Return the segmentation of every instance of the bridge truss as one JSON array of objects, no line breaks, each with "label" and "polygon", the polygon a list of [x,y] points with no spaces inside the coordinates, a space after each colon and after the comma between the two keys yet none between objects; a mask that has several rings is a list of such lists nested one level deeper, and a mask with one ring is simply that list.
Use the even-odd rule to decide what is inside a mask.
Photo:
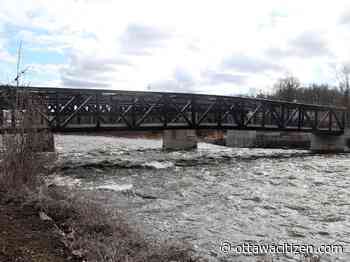
[{"label": "bridge truss", "polygon": [[[342,108],[277,101],[242,97],[204,95],[196,94],[148,92],[104,90],[56,88],[24,87],[16,92],[27,92],[32,96],[41,100],[45,106],[36,108],[42,125],[47,126],[56,132],[78,132],[124,130],[152,130],[175,129],[204,129],[285,131],[322,132],[335,135],[343,133],[345,126],[346,110]],[[0,90],[0,107],[3,112],[13,110],[15,102],[12,96],[14,88],[2,86]],[[0,125],[4,131],[8,122],[1,113],[0,120]]]}]

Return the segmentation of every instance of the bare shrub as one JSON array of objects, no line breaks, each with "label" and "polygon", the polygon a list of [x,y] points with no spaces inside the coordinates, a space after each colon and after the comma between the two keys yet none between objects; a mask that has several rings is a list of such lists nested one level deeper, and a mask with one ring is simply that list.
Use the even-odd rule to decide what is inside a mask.
[{"label": "bare shrub", "polygon": [[25,190],[36,190],[42,181],[43,174],[47,169],[48,159],[42,154],[37,153],[44,150],[51,135],[48,130],[43,129],[43,126],[40,126],[40,118],[38,115],[38,109],[43,106],[38,98],[30,94],[23,89],[9,89],[1,93],[1,102],[6,104],[5,106],[12,108],[6,111],[2,110],[0,112],[2,115],[2,123],[1,127],[3,131],[1,137],[2,139],[0,157],[0,191],[7,193],[12,193],[16,194]]}]

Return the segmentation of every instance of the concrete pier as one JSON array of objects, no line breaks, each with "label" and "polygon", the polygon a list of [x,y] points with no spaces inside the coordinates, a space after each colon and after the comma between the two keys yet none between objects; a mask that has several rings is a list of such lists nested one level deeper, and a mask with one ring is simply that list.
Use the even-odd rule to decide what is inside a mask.
[{"label": "concrete pier", "polygon": [[230,147],[247,148],[282,148],[305,149],[310,149],[310,134],[308,133],[301,132],[281,131],[277,132],[259,131],[235,130],[228,130],[226,136],[225,145]]},{"label": "concrete pier", "polygon": [[314,152],[321,153],[326,153],[343,152],[345,151],[347,146],[345,145],[347,144],[345,135],[338,135],[340,136],[321,134],[311,134],[311,141],[310,150]]},{"label": "concrete pier", "polygon": [[191,130],[187,129],[181,130],[164,130],[163,133],[163,150],[189,150],[196,149],[197,147],[197,141],[196,130]]},{"label": "concrete pier", "polygon": [[241,148],[245,147],[249,148],[257,146],[256,145],[256,139],[257,133],[256,131],[236,130],[228,130],[226,136],[226,146],[231,147],[237,147]]}]

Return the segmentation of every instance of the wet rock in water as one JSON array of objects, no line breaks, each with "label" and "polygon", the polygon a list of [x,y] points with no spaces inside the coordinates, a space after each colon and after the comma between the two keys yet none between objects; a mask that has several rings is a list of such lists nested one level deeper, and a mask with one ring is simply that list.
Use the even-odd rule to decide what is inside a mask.
[{"label": "wet rock in water", "polygon": [[243,200],[248,200],[259,203],[263,201],[262,200],[260,197],[256,196],[255,197],[249,198],[243,198]]},{"label": "wet rock in water", "polygon": [[326,216],[327,217],[321,219],[320,221],[325,222],[333,223],[334,222],[338,222],[345,221],[345,218],[340,216],[333,215],[330,215]]},{"label": "wet rock in water", "polygon": [[131,184],[109,184],[105,185],[102,185],[95,188],[95,189],[104,190],[108,190],[120,192],[125,191],[130,191],[133,187],[133,185]]},{"label": "wet rock in water", "polygon": [[324,236],[328,236],[330,234],[328,232],[324,231],[318,231],[317,233],[320,235]]},{"label": "wet rock in water", "polygon": [[276,208],[272,206],[268,205],[263,205],[265,206],[261,207],[267,210],[275,210]]},{"label": "wet rock in water", "polygon": [[286,207],[292,210],[301,211],[306,211],[310,208],[299,205],[286,205]]},{"label": "wet rock in water", "polygon": [[291,237],[300,238],[305,238],[305,235],[301,233],[294,230],[289,230],[287,231],[289,236]]},{"label": "wet rock in water", "polygon": [[140,197],[144,199],[157,199],[158,197],[151,194],[137,191],[134,192],[135,195]]},{"label": "wet rock in water", "polygon": [[149,168],[161,169],[165,169],[169,168],[174,167],[174,163],[167,161],[150,161],[152,162],[148,162],[142,165]]}]

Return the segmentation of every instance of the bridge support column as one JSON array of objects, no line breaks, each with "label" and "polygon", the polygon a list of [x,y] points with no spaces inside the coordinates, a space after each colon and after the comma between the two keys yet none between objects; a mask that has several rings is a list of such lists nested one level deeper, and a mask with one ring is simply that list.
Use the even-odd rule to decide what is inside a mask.
[{"label": "bridge support column", "polygon": [[19,143],[23,143],[20,141],[25,141],[30,138],[31,145],[30,146],[34,152],[55,152],[54,135],[50,132],[38,132],[29,136],[27,135],[29,134],[1,134],[0,137],[0,150],[6,150],[11,147],[18,144]]},{"label": "bridge support column", "polygon": [[196,130],[191,130],[187,129],[183,130],[179,129],[180,130],[164,130],[163,133],[163,150],[187,150],[196,149],[197,147],[197,141]]},{"label": "bridge support column", "polygon": [[54,136],[52,132],[47,132],[43,133],[42,142],[43,140],[43,142],[41,146],[40,145],[38,150],[41,152],[55,152],[55,147]]},{"label": "bridge support column", "polygon": [[247,148],[255,147],[256,145],[256,141],[257,133],[256,131],[238,130],[228,130],[226,136],[226,140],[225,142],[226,146],[231,147],[235,147],[242,148],[246,147]]},{"label": "bridge support column", "polygon": [[344,152],[346,148],[346,139],[345,135],[339,135],[339,136],[323,134],[311,134],[311,141],[310,150],[314,152],[321,153],[329,153],[340,152]]}]

